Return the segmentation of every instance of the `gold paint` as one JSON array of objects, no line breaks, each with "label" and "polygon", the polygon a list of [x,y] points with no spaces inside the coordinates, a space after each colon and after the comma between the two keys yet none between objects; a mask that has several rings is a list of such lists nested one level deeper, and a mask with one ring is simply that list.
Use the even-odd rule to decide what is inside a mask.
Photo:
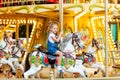
[{"label": "gold paint", "polygon": [[51,7],[49,6],[35,6],[33,10],[35,13],[40,13],[36,11],[39,9],[47,9],[51,11],[57,8],[57,6],[55,5]]}]

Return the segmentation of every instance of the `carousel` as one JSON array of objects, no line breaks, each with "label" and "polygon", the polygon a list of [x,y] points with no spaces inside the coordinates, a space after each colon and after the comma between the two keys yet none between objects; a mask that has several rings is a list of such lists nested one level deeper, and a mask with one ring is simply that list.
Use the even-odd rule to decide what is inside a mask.
[{"label": "carousel", "polygon": [[[19,1],[6,1],[0,2],[0,40],[0,78],[5,78],[16,79],[18,78],[23,79],[51,79],[49,80],[58,79],[70,79],[77,78],[75,79],[94,78],[116,77],[120,75],[120,24],[119,17],[120,19],[119,10],[120,6],[114,1],[108,5],[107,15],[108,17],[107,38],[107,49],[108,49],[107,53],[108,59],[107,57],[108,62],[107,69],[107,77],[106,74],[106,57],[105,59],[106,53],[106,38],[105,33],[106,35],[105,20],[105,9],[104,4],[101,0],[97,0],[97,3],[92,0],[91,1],[87,0],[65,0],[61,1],[57,0],[44,0],[36,1],[38,0],[31,1],[27,0]],[[62,59],[62,63],[61,65],[63,70],[59,73],[56,69],[57,64],[58,56],[49,55],[47,51],[47,47],[48,27],[49,22],[53,21],[57,21],[59,28],[59,33],[61,31],[65,34],[62,37],[61,42],[59,46],[60,50],[65,53]]]}]

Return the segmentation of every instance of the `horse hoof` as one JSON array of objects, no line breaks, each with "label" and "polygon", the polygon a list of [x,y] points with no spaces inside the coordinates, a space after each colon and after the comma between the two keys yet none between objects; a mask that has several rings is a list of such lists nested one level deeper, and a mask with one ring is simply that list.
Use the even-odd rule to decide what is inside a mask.
[{"label": "horse hoof", "polygon": [[95,70],[94,75],[97,74],[97,70],[96,72]]},{"label": "horse hoof", "polygon": [[13,72],[11,73],[14,75],[17,73]]}]

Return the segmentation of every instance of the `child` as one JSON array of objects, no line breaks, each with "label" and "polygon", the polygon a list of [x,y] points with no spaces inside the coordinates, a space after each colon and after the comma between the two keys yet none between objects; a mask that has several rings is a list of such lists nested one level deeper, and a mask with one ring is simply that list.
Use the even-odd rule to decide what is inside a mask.
[{"label": "child", "polygon": [[48,52],[53,55],[58,55],[59,56],[58,59],[58,65],[57,70],[58,72],[63,69],[61,67],[61,62],[63,55],[63,53],[62,52],[58,50],[58,44],[62,35],[62,34],[61,32],[59,36],[57,36],[58,29],[57,22],[51,22],[48,27],[49,34],[48,37],[48,43],[47,44]]}]

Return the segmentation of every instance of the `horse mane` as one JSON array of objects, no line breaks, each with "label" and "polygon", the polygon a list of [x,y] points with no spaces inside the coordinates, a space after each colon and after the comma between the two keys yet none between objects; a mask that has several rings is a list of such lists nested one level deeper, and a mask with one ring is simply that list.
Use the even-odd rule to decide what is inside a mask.
[{"label": "horse mane", "polygon": [[66,45],[67,45],[69,40],[72,39],[72,34],[68,34],[65,38],[64,36],[62,43],[60,45],[60,50],[63,50]]},{"label": "horse mane", "polygon": [[72,34],[73,33],[69,34],[63,39],[63,42],[67,42],[72,38]]},{"label": "horse mane", "polygon": [[[72,38],[73,33],[70,33],[72,34],[68,34],[63,40],[60,48],[62,51],[64,48],[68,43],[68,40],[69,42]],[[77,35],[79,37],[81,37],[82,35],[82,33],[78,32],[74,32],[76,36]],[[79,39],[80,39],[81,38],[79,38]]]}]

